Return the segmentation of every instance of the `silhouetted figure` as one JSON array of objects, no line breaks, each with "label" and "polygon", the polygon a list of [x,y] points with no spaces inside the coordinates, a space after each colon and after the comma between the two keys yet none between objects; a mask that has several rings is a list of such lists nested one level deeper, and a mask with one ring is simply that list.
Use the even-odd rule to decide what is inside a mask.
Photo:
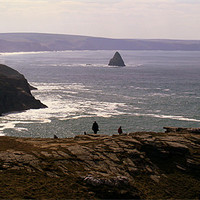
[{"label": "silhouetted figure", "polygon": [[96,135],[99,130],[99,127],[96,121],[93,123],[92,130],[93,130]]},{"label": "silhouetted figure", "polygon": [[118,133],[121,134],[123,133],[121,126],[118,128]]},{"label": "silhouetted figure", "polygon": [[88,133],[84,132],[84,136],[85,135]]},{"label": "silhouetted figure", "polygon": [[59,138],[55,135],[54,134],[54,139],[58,139]]}]

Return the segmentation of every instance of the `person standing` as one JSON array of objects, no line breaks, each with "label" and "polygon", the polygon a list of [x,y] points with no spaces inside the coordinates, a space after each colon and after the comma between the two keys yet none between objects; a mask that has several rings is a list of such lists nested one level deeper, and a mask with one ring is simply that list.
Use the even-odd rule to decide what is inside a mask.
[{"label": "person standing", "polygon": [[118,128],[118,133],[121,134],[123,133],[121,126]]},{"label": "person standing", "polygon": [[97,134],[98,130],[99,132],[99,127],[96,121],[95,120],[92,126],[92,130],[94,131],[94,134]]}]

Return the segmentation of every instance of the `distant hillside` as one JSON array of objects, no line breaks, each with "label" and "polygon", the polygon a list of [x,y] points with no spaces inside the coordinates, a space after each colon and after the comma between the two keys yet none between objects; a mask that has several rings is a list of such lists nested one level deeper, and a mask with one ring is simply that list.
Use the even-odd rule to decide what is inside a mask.
[{"label": "distant hillside", "polygon": [[172,51],[177,50],[188,51],[200,51],[200,40],[166,40],[158,39],[160,40],[140,39],[115,39],[95,37],[82,36],[70,35],[56,34],[34,33],[0,33],[0,52],[13,52],[44,51],[50,51],[73,50],[163,50]]}]

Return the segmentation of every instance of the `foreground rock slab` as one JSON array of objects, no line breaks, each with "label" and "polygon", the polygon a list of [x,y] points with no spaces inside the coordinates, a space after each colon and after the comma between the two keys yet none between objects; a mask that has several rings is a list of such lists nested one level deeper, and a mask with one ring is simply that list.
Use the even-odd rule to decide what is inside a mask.
[{"label": "foreground rock slab", "polygon": [[48,198],[61,199],[65,198],[76,199],[82,198],[93,199],[164,199],[172,198],[181,199],[198,199],[200,196],[200,135],[188,133],[164,133],[138,132],[126,134],[109,136],[105,135],[80,135],[73,138],[52,139],[30,138],[0,137],[0,198]]}]

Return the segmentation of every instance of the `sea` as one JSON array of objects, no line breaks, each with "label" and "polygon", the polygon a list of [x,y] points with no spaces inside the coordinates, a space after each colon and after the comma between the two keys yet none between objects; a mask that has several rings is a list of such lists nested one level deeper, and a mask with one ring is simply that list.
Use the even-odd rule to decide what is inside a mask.
[{"label": "sea", "polygon": [[121,126],[124,133],[143,131],[164,132],[163,127],[167,126],[184,127],[200,127],[200,51],[119,51],[126,65],[125,67],[108,66],[108,62],[113,56],[116,51],[110,50],[102,51],[73,51],[39,52],[1,53],[0,58],[0,63],[7,65],[15,69],[24,75],[31,85],[38,89],[32,91],[33,96],[48,106],[48,108],[42,109],[33,109],[22,112],[16,112],[5,114],[0,117],[0,135],[24,137],[47,138],[52,138],[54,134],[61,138],[65,138],[72,137],[86,133],[91,135],[92,131],[92,125],[95,120],[98,124],[100,129],[99,134],[110,135],[117,134],[117,129]]}]

